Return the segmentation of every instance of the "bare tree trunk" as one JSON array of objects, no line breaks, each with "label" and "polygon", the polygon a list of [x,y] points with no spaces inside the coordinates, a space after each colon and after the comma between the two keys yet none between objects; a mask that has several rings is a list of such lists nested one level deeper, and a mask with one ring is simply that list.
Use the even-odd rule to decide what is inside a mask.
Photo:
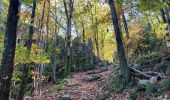
[{"label": "bare tree trunk", "polygon": [[114,1],[113,0],[109,0],[109,2],[111,13],[113,24],[116,38],[117,46],[117,48],[119,60],[120,65],[121,73],[125,79],[127,83],[128,82],[130,81],[130,69],[128,68],[127,61],[125,55],[124,48],[121,36],[121,32],[118,22],[117,14],[116,13],[116,9],[114,3]]},{"label": "bare tree trunk", "polygon": [[19,7],[20,5],[19,0],[9,0],[9,6],[7,20],[6,28],[5,33],[4,44],[4,48],[2,56],[2,60],[0,68],[0,100],[7,100],[9,99],[10,87],[11,79],[13,71],[14,65],[15,50],[16,46],[17,25],[19,18]]}]

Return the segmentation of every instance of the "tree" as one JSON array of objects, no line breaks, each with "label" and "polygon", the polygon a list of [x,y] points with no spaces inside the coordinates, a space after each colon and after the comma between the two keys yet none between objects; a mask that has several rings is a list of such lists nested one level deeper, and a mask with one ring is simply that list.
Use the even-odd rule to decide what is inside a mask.
[{"label": "tree", "polygon": [[167,20],[168,33],[170,36],[170,22],[169,9],[167,8],[165,8],[166,22]]},{"label": "tree", "polygon": [[122,17],[124,25],[125,32],[126,34],[126,38],[129,39],[130,39],[128,28],[127,22],[126,19],[124,12],[123,11]]},{"label": "tree", "polygon": [[160,10],[162,19],[164,23],[168,22],[166,20],[165,12],[164,9],[162,9]]},{"label": "tree", "polygon": [[115,7],[114,2],[113,0],[109,0],[109,2],[111,13],[113,23],[115,35],[116,36],[117,48],[119,60],[121,73],[125,79],[127,83],[128,82],[130,81],[130,71],[128,67],[127,62],[125,55],[124,48],[121,35],[122,34],[120,29],[117,16],[116,12],[116,8]]},{"label": "tree", "polygon": [[[29,64],[24,64],[23,66],[22,77],[20,86],[19,91],[17,96],[17,100],[23,100],[25,87],[28,76]],[[32,11],[31,20],[29,31],[29,37],[28,42],[26,46],[28,51],[29,54],[31,49],[32,43],[33,31],[33,27],[35,15],[36,6],[37,0],[34,0],[33,3]]]},{"label": "tree", "polygon": [[19,7],[20,5],[19,0],[10,0],[9,2],[9,6],[7,20],[6,28],[5,33],[4,44],[4,48],[2,56],[2,60],[0,68],[0,92],[1,90],[0,95],[0,100],[8,100],[9,98],[10,86],[12,74],[13,73],[14,59],[15,54],[16,42],[17,25],[19,18],[18,13],[19,15]]},{"label": "tree", "polygon": [[[69,75],[71,71],[70,64],[70,57],[71,59],[70,54],[71,56],[70,52],[71,53],[70,47],[71,37],[71,24],[72,20],[71,22],[73,10],[73,1],[71,0],[69,0],[68,4],[69,4],[67,9],[67,4],[65,0],[63,0],[64,4],[64,6],[67,22],[67,31],[66,46],[66,52],[67,50],[66,56],[65,71],[65,76]],[[69,11],[68,9],[69,7]]]}]

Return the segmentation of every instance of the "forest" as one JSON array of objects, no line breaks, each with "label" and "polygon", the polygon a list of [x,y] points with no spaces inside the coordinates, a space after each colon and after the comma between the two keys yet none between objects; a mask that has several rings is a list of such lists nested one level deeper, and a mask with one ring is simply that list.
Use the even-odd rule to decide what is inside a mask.
[{"label": "forest", "polygon": [[170,14],[170,0],[0,0],[0,100],[170,100]]}]

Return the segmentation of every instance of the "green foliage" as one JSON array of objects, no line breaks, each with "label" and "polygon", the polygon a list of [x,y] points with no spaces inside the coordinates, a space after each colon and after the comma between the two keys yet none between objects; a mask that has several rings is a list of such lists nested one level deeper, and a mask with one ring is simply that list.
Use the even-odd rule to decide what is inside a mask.
[{"label": "green foliage", "polygon": [[152,11],[157,12],[155,11],[160,11],[161,8],[165,7],[165,3],[164,5],[163,1],[159,0],[137,0],[139,11],[143,12],[146,11]]},{"label": "green foliage", "polygon": [[2,42],[4,39],[4,32],[0,32],[0,41]]},{"label": "green foliage", "polygon": [[22,0],[22,1],[25,5],[29,5],[33,3],[34,0]]},{"label": "green foliage", "polygon": [[51,93],[55,91],[63,90],[66,84],[67,86],[68,82],[68,81],[64,79],[58,84],[56,84],[51,87],[48,89],[48,93]]},{"label": "green foliage", "polygon": [[22,64],[31,63],[31,60],[29,56],[29,52],[27,51],[26,47],[25,47],[22,45],[17,45],[15,55],[15,65]]},{"label": "green foliage", "polygon": [[15,65],[20,64],[27,64],[33,62],[37,64],[44,63],[49,63],[50,61],[48,55],[49,54],[46,54],[43,50],[39,49],[39,47],[33,44],[32,47],[32,48],[31,52],[28,52],[27,48],[22,45],[17,45],[16,49],[15,58]]},{"label": "green foliage", "polygon": [[[0,58],[1,58],[2,58],[2,54],[4,45],[1,43],[0,44]],[[1,59],[0,60],[1,63]]]},{"label": "green foliage", "polygon": [[157,90],[157,94],[163,95],[162,94],[167,91],[170,86],[170,80],[168,79],[163,79],[156,87]]},{"label": "green foliage", "polygon": [[112,91],[120,93],[118,92],[122,92],[125,86],[125,82],[122,77],[121,74],[117,73],[119,74],[116,74],[113,80],[112,85]]},{"label": "green foliage", "polygon": [[156,51],[156,49],[157,51],[159,47],[163,46],[167,45],[166,44],[163,39],[162,37],[158,38],[155,33],[149,32],[144,33],[141,37],[140,35],[140,37],[138,41],[137,40],[138,44],[136,45],[138,45],[136,49],[135,47],[134,54],[136,55],[145,54]]},{"label": "green foliage", "polygon": [[132,93],[129,98],[131,99],[129,100],[137,100],[137,98],[139,95],[138,91],[137,93]]},{"label": "green foliage", "polygon": [[66,84],[68,84],[68,81],[67,80],[63,80],[60,82],[61,83],[57,85],[56,89],[59,90],[63,90]]},{"label": "green foliage", "polygon": [[[22,64],[28,64],[33,62],[37,64],[44,63],[48,63],[50,62],[49,55],[42,50],[38,48],[39,47],[33,44],[31,52],[28,52],[27,48],[22,45],[18,45],[16,46],[15,57],[15,65]],[[4,48],[3,44],[1,42],[0,45],[0,57],[2,57],[3,48]]]},{"label": "green foliage", "polygon": [[156,88],[155,84],[153,83],[149,83],[146,87],[146,89],[145,94],[148,95],[154,92],[155,92]]}]

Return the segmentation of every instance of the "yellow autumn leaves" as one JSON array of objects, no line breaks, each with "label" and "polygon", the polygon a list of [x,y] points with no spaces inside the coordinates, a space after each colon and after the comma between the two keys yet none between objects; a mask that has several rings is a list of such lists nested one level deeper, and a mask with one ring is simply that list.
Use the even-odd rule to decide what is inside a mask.
[{"label": "yellow autumn leaves", "polygon": [[44,63],[50,63],[50,61],[49,56],[43,51],[45,50],[40,49],[37,45],[33,44],[32,47],[30,54],[27,50],[26,47],[25,47],[21,45],[17,45],[16,50],[15,54],[16,52],[15,61],[15,65],[20,64],[32,63],[32,62],[37,64]]}]

